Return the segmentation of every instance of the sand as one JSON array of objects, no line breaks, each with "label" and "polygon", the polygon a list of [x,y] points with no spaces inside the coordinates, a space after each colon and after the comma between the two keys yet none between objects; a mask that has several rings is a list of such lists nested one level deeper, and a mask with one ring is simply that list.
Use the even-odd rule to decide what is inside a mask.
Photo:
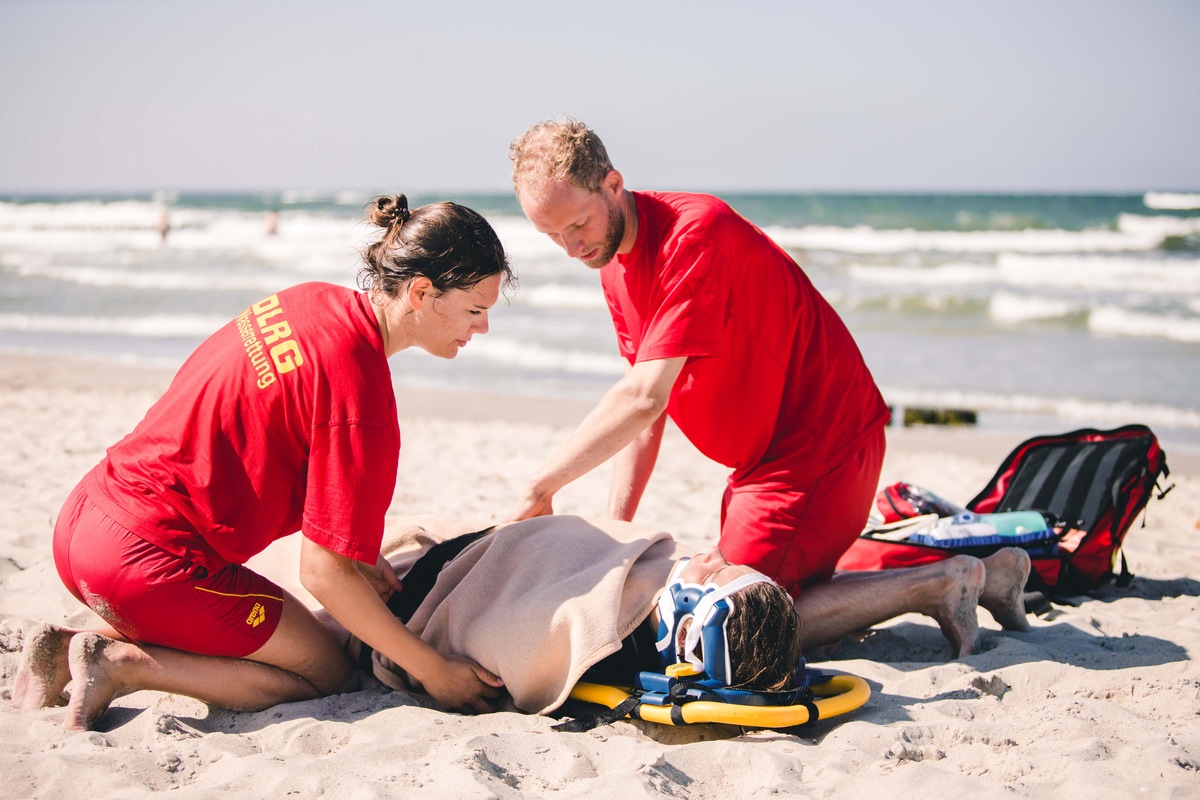
[{"label": "sand", "polygon": [[[20,713],[7,701],[24,637],[37,620],[87,626],[91,617],[61,586],[49,551],[53,521],[70,488],[133,425],[171,378],[160,370],[0,356],[0,691],[0,797],[131,798],[169,789],[177,797],[303,797],[562,798],[604,796],[627,798],[878,797],[1200,797],[1200,553],[1200,463],[1169,455],[1176,487],[1129,536],[1126,550],[1137,578],[1128,590],[1106,589],[1032,620],[1031,633],[1004,633],[982,612],[981,652],[956,662],[932,621],[909,615],[841,645],[816,667],[865,677],[874,693],[864,708],[790,734],[711,725],[674,729],[627,721],[578,735],[554,732],[549,719],[506,713],[470,717],[438,712],[426,699],[385,689],[370,681],[358,692],[246,714],[211,708],[189,698],[142,691],[118,699],[95,732],[65,732],[61,707]],[[508,511],[522,483],[586,409],[576,403],[478,397],[400,390],[404,442],[395,514],[441,513],[494,519]],[[1017,440],[965,430],[894,430],[882,480],[909,480],[963,502],[980,489]],[[724,474],[671,429],[638,519],[698,548],[713,540]],[[561,513],[597,514],[605,504],[608,473],[602,469],[560,492],[555,508]],[[256,558],[255,565],[294,589],[297,540],[295,536]]]}]

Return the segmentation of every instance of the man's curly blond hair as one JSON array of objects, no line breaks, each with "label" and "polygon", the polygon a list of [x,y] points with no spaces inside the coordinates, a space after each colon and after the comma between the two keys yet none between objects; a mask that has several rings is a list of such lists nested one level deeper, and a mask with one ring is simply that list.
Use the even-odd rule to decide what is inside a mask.
[{"label": "man's curly blond hair", "polygon": [[534,125],[510,144],[510,158],[513,164],[512,178],[515,191],[539,193],[550,181],[566,181],[577,188],[598,193],[605,177],[614,169],[603,143],[593,130],[583,123],[570,117],[557,120],[545,120]]}]

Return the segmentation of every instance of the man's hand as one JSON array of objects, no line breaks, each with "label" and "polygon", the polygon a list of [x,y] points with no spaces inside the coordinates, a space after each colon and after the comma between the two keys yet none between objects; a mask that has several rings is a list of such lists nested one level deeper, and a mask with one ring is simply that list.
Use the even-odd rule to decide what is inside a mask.
[{"label": "man's hand", "polygon": [[433,671],[430,675],[418,678],[426,692],[445,709],[465,713],[485,713],[497,710],[498,702],[503,693],[503,680],[472,661],[462,657],[450,657],[445,659],[440,669]]},{"label": "man's hand", "polygon": [[386,602],[394,593],[402,588],[402,584],[390,563],[380,554],[374,567],[360,562],[355,562],[356,569],[364,576],[381,599]]},{"label": "man's hand", "polygon": [[514,522],[540,516],[553,515],[553,495],[538,496],[531,494],[526,494],[518,503],[510,513],[508,521]]}]

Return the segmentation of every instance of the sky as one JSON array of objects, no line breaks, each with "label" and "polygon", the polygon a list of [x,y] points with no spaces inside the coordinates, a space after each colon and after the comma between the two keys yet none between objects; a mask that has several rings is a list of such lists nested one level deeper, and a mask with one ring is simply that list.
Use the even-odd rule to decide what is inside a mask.
[{"label": "sky", "polygon": [[570,2],[311,0],[0,0],[0,193],[319,190],[509,191],[508,143],[535,121],[569,113],[597,130],[630,188],[747,191],[1197,191],[1200,183],[1200,1],[1100,0],[731,2],[651,0],[597,4]]}]

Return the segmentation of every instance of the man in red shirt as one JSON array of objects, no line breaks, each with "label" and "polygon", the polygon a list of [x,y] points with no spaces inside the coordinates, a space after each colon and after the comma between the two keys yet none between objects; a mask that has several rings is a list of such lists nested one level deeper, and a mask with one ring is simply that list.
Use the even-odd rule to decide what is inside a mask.
[{"label": "man in red shirt", "polygon": [[[798,611],[819,611],[835,638],[879,620],[859,623],[866,603],[880,590],[831,581],[837,560],[863,530],[880,476],[889,412],[853,339],[838,315],[786,252],[721,200],[700,194],[628,191],[595,133],[574,119],[536,124],[511,146],[514,187],[527,218],[567,252],[599,273],[622,353],[631,365],[559,451],[536,474],[512,515],[518,519],[550,513],[556,490],[616,455],[608,512],[617,519],[631,520],[655,463],[667,415],[703,454],[733,469],[723,500],[720,549],[731,562],[746,564],[774,578],[797,599]],[[961,654],[973,647],[973,632],[951,635]],[[917,608],[898,596],[885,618]],[[816,621],[805,619],[808,644],[821,637]],[[982,574],[969,582],[983,592]],[[961,620],[959,610],[939,614]]]}]

